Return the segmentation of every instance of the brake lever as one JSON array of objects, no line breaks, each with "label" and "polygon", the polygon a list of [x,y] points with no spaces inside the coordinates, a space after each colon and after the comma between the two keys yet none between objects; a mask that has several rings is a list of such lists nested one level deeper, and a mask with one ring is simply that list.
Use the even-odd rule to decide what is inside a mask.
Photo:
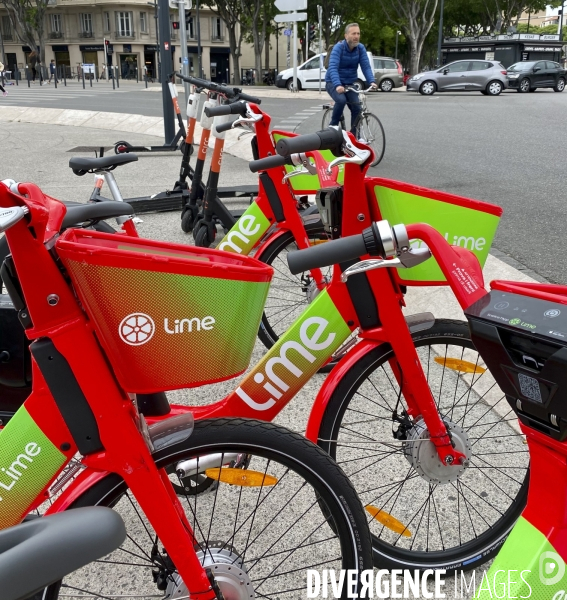
[{"label": "brake lever", "polygon": [[300,168],[285,174],[282,180],[282,184],[292,177],[305,174],[310,175],[317,175],[317,168],[315,164],[311,163],[308,156],[304,153],[296,153],[291,156],[292,163],[296,166]]},{"label": "brake lever", "polygon": [[344,284],[350,276],[367,271],[385,267],[412,268],[428,260],[433,255],[428,247],[413,250],[410,248],[406,249],[401,252],[394,258],[386,260],[384,259],[370,259],[358,262],[345,270],[341,276],[341,280]]}]

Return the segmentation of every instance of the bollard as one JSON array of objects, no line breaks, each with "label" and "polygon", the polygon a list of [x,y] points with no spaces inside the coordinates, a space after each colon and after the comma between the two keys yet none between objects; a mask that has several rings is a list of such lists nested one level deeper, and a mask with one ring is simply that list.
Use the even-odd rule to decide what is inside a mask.
[{"label": "bollard", "polygon": [[146,90],[148,87],[148,81],[147,68],[144,68],[144,72],[145,86]]},{"label": "bollard", "polygon": [[64,84],[65,88],[67,86],[66,79],[66,67],[64,64],[63,69],[63,76]]},{"label": "bollard", "polygon": [[85,89],[85,84],[84,69],[81,69],[82,79],[83,89]]},{"label": "bollard", "polygon": [[18,81],[21,75],[19,69],[20,68],[16,68],[15,72],[16,86],[19,86],[19,82]]},{"label": "bollard", "polygon": [[30,74],[30,72],[26,64],[26,76],[28,84],[28,87],[31,87]]},{"label": "bollard", "polygon": [[139,82],[139,74],[137,66],[136,68],[136,80],[138,84]]},{"label": "bollard", "polygon": [[115,68],[115,71],[116,85],[118,89],[120,87],[119,80],[119,68],[117,65]]},{"label": "bollard", "polygon": [[115,80],[113,71],[114,67],[110,66],[107,67],[107,72],[112,80],[113,91],[114,89],[115,91]]},{"label": "bollard", "polygon": [[93,85],[93,79],[94,77],[92,72],[90,72],[89,75],[90,86],[92,89]]}]

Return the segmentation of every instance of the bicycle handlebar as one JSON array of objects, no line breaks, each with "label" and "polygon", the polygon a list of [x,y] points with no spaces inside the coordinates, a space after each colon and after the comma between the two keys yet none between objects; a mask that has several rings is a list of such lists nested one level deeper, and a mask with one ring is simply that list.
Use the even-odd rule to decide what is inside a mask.
[{"label": "bicycle handlebar", "polygon": [[218,133],[221,133],[227,131],[231,129],[234,121],[229,121],[222,123],[215,126]]},{"label": "bicycle handlebar", "polygon": [[335,156],[342,156],[343,153],[341,149],[344,141],[342,129],[329,128],[312,134],[301,135],[291,138],[283,138],[278,141],[276,145],[276,151],[281,156],[288,156],[295,153],[301,153],[319,150],[331,150]]},{"label": "bicycle handlebar", "polygon": [[184,81],[200,87],[208,89],[215,92],[220,93],[231,99],[240,99],[257,104],[261,104],[261,99],[243,93],[241,89],[236,87],[231,87],[206,80],[190,76],[185,76],[175,71],[175,76]]},{"label": "bicycle handlebar", "polygon": [[363,235],[354,235],[330,241],[301,250],[288,253],[287,258],[289,268],[291,273],[295,275],[316,268],[321,268],[351,260],[356,259],[368,253]]},{"label": "bicycle handlebar", "polygon": [[251,161],[249,165],[250,170],[254,173],[286,165],[293,165],[293,163],[290,156],[285,156],[276,155],[270,156],[260,159]]},{"label": "bicycle handlebar", "polygon": [[242,102],[235,102],[230,104],[224,104],[219,106],[213,107],[205,107],[204,111],[207,117],[223,116],[227,115],[238,114],[245,117],[247,110],[246,104]]}]

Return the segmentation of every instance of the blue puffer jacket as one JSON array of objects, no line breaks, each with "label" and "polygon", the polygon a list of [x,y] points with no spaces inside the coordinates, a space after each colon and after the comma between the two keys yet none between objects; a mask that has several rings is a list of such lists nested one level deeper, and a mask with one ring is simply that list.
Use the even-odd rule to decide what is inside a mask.
[{"label": "blue puffer jacket", "polygon": [[367,84],[375,82],[374,74],[369,61],[366,49],[363,44],[360,44],[351,51],[346,40],[335,44],[332,50],[325,78],[326,82],[331,82],[335,88],[341,85],[349,85],[354,83],[358,77],[357,72],[359,64],[366,80]]}]

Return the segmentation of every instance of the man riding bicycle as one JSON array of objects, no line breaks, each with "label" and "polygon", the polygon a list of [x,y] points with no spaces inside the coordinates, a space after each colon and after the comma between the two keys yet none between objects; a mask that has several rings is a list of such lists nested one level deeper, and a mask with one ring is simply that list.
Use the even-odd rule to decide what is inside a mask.
[{"label": "man riding bicycle", "polygon": [[330,125],[338,125],[347,102],[351,112],[351,132],[355,134],[354,124],[361,110],[357,94],[352,91],[346,91],[345,88],[352,85],[358,78],[357,73],[359,64],[366,80],[372,87],[376,88],[375,80],[365,47],[360,42],[360,30],[357,23],[352,23],[345,26],[345,39],[334,46],[331,53],[325,79],[327,92],[335,102],[331,119]]}]

